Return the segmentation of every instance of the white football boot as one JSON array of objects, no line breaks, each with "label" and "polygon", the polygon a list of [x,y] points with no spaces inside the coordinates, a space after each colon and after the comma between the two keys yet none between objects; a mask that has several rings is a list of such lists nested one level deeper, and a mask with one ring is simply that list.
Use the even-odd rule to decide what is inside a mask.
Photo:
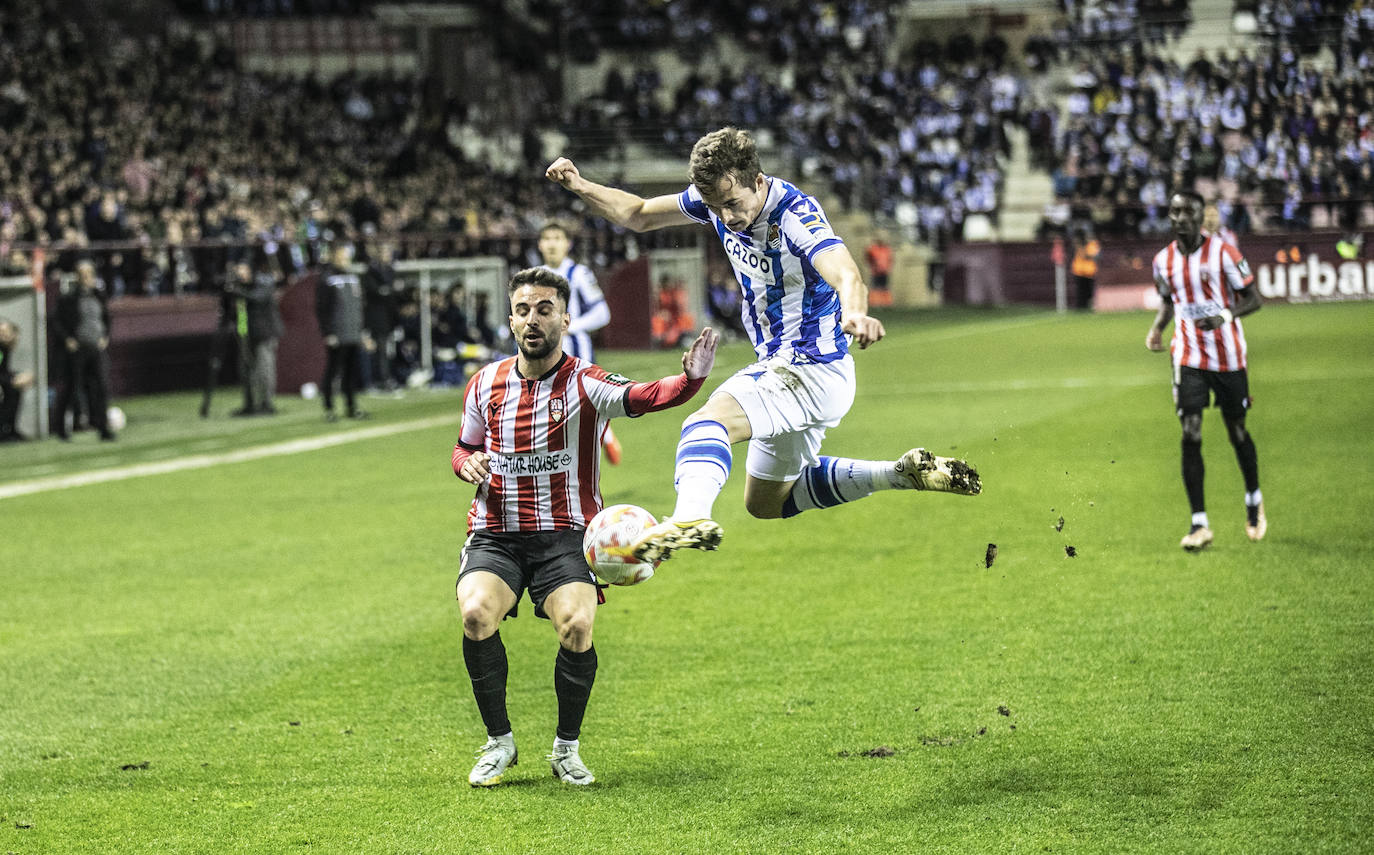
[{"label": "white football boot", "polygon": [[1263,501],[1256,508],[1255,522],[1252,525],[1249,521],[1249,514],[1250,508],[1247,508],[1247,523],[1245,528],[1247,536],[1253,541],[1259,541],[1264,537],[1267,531],[1267,521]]},{"label": "white football boot", "polygon": [[490,737],[478,752],[478,760],[469,775],[469,784],[474,787],[489,787],[500,783],[507,768],[517,764],[518,754],[512,734],[499,737]]},{"label": "white football boot", "polygon": [[579,786],[592,784],[596,779],[580,758],[578,746],[570,745],[555,745],[547,758],[550,762],[553,776],[566,783]]},{"label": "white football boot", "polygon": [[1201,551],[1210,545],[1213,540],[1213,532],[1207,526],[1193,525],[1187,535],[1180,540],[1180,546],[1187,551]]},{"label": "white football boot", "polygon": [[712,552],[717,549],[723,537],[723,530],[715,521],[708,519],[681,521],[665,518],[662,522],[643,531],[640,537],[631,547],[632,555],[641,562],[654,563],[669,558],[675,550],[693,548]]},{"label": "white football boot", "polygon": [[910,489],[947,492],[963,495],[978,495],[982,489],[981,479],[976,469],[963,460],[936,456],[923,448],[913,448],[905,453],[896,463],[896,474],[906,482]]}]

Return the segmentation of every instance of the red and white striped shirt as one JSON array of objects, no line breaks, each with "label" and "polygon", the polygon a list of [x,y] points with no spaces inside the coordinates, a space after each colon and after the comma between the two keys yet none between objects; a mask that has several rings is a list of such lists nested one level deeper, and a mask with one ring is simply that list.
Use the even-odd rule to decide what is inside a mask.
[{"label": "red and white striped shirt", "polygon": [[602,435],[610,417],[636,415],[679,405],[692,397],[704,381],[679,375],[651,383],[637,383],[567,354],[542,378],[521,377],[515,356],[485,366],[471,378],[465,390],[462,422],[452,461],[455,474],[472,452],[482,451],[489,455],[490,476],[478,487],[468,514],[468,531],[529,532],[584,528],[603,506],[599,486]]},{"label": "red and white striped shirt", "polygon": [[1254,279],[1249,267],[1237,249],[1217,237],[1204,234],[1200,248],[1186,256],[1175,240],[1155,256],[1153,266],[1154,278],[1162,296],[1171,299],[1174,307],[1175,326],[1171,344],[1172,360],[1175,366],[1185,366],[1215,372],[1239,371],[1246,367],[1246,344],[1240,318],[1235,318],[1213,330],[1201,330],[1196,323],[1201,319],[1218,315],[1223,308],[1231,308],[1234,303],[1233,292],[1249,287]]}]

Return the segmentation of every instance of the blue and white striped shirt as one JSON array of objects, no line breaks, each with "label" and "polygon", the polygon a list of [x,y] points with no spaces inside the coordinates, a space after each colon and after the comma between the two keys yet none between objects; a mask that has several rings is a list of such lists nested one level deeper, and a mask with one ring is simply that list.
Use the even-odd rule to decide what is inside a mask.
[{"label": "blue and white striped shirt", "polygon": [[794,362],[828,363],[848,355],[848,340],[842,330],[841,306],[837,292],[816,270],[811,260],[819,253],[842,244],[816,200],[784,180],[766,176],[769,188],[763,209],[747,234],[733,232],[707,207],[695,186],[690,186],[679,195],[678,204],[686,217],[715,229],[742,290],[741,314],[759,360],[777,357]]}]

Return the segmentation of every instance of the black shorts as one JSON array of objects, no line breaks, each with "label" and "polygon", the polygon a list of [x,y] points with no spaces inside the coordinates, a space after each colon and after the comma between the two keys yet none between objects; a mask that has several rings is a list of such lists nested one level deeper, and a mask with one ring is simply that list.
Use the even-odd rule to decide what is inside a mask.
[{"label": "black shorts", "polygon": [[1191,413],[1200,413],[1209,406],[1214,396],[1216,406],[1221,409],[1224,417],[1232,420],[1243,417],[1250,408],[1251,402],[1248,390],[1248,373],[1244,370],[1229,372],[1212,372],[1180,365],[1174,370],[1173,394],[1177,415],[1181,417]]},{"label": "black shorts", "polygon": [[598,602],[604,602],[604,596],[582,552],[583,531],[579,529],[557,531],[500,533],[478,530],[471,533],[462,550],[459,579],[470,572],[485,571],[498,575],[515,594],[517,602],[507,615],[517,617],[519,599],[527,588],[537,617],[548,618],[542,607],[547,596],[557,588],[573,582],[584,582],[598,586]]}]

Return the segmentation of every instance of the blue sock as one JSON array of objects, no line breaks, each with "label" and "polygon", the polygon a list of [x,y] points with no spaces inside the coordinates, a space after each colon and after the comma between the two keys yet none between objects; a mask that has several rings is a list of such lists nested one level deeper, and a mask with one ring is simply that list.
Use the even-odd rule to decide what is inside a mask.
[{"label": "blue sock", "polygon": [[876,490],[892,485],[875,480],[875,476],[882,470],[891,468],[891,464],[822,456],[818,465],[808,468],[795,483],[783,506],[783,517],[792,517],[806,510],[832,507],[866,497]]}]

